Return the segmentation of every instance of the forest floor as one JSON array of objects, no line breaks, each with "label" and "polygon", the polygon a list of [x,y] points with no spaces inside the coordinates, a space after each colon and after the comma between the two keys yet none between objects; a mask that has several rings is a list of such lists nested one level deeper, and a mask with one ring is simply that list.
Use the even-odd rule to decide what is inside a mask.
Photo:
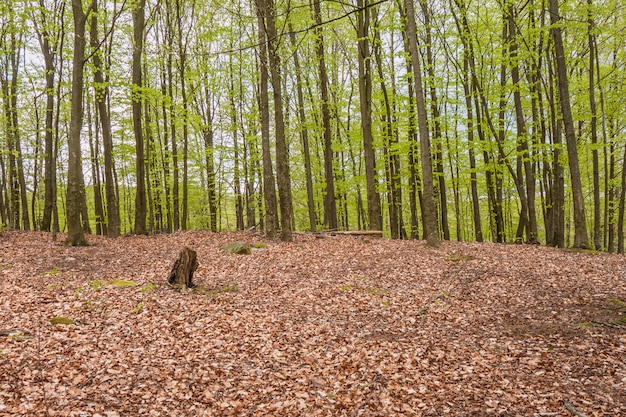
[{"label": "forest floor", "polygon": [[[267,241],[260,234],[192,231],[160,236],[132,236],[113,239],[89,236],[89,247],[67,247],[44,232],[4,232],[0,237],[0,416],[353,416],[573,416],[626,416],[626,257],[525,245],[443,242],[440,249],[427,248],[423,241],[397,241],[347,236],[298,234],[292,244]],[[200,290],[180,293],[164,284],[176,256],[185,245],[197,251],[200,265],[193,279]],[[267,244],[248,255],[234,255],[221,250],[222,245],[236,241]],[[72,318],[73,324],[51,324],[54,317]]]}]

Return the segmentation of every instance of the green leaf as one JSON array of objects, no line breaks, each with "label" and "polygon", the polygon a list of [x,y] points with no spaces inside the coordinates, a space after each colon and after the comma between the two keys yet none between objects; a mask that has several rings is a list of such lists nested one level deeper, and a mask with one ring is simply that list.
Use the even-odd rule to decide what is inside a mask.
[{"label": "green leaf", "polygon": [[75,324],[74,320],[70,318],[62,316],[58,316],[56,317],[50,318],[49,321],[52,325],[68,325]]},{"label": "green leaf", "polygon": [[126,280],[116,279],[108,282],[107,285],[118,287],[133,287],[137,285],[135,282]]}]

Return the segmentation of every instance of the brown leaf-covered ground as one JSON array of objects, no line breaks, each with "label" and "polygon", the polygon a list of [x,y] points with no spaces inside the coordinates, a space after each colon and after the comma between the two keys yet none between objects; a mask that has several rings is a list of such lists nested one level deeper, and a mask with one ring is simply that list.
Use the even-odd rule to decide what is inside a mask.
[{"label": "brown leaf-covered ground", "polygon": [[[297,235],[294,244],[271,242],[253,233],[213,234],[199,231],[157,236],[136,236],[113,239],[89,237],[91,247],[71,248],[43,233],[5,232],[0,238],[0,416],[141,416],[569,416],[564,399],[588,416],[626,416],[626,262],[623,256],[567,251],[537,246],[444,242],[440,249],[429,249],[421,241],[395,241],[342,236]],[[180,249],[186,245],[197,251],[200,265],[193,279],[200,287],[197,292],[180,293],[163,284]],[[232,241],[265,242],[268,248],[255,250],[249,255],[232,255],[219,248]],[[72,318],[75,325],[50,324],[49,319],[57,316]],[[137,286],[121,287],[109,284],[113,280],[132,280]]]}]

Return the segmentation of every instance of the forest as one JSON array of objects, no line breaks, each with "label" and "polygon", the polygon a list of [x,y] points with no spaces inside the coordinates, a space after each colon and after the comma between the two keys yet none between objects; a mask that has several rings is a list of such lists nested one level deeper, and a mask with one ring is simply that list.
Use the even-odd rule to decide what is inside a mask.
[{"label": "forest", "polygon": [[446,0],[256,1],[136,0],[4,0],[0,6],[0,220],[5,228],[65,232],[71,245],[86,244],[85,235],[153,234],[195,229],[215,231],[261,229],[268,237],[291,241],[295,231],[377,230],[394,239],[424,239],[433,247],[443,240],[537,243],[624,253],[624,221],[626,185],[624,86],[626,75],[626,6],[620,0]]}]

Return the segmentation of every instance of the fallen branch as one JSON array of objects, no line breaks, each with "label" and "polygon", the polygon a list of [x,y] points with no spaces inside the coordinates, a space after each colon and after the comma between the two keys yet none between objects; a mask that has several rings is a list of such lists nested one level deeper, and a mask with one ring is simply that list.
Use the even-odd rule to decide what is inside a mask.
[{"label": "fallen branch", "polygon": [[357,230],[353,231],[336,231],[328,232],[332,235],[338,235],[359,236],[365,236],[382,238],[383,234],[382,235],[382,231],[376,230]]},{"label": "fallen branch", "polygon": [[566,400],[563,400],[563,404],[566,409],[573,415],[577,416],[578,417],[587,417],[584,413],[580,412],[575,406]]}]

